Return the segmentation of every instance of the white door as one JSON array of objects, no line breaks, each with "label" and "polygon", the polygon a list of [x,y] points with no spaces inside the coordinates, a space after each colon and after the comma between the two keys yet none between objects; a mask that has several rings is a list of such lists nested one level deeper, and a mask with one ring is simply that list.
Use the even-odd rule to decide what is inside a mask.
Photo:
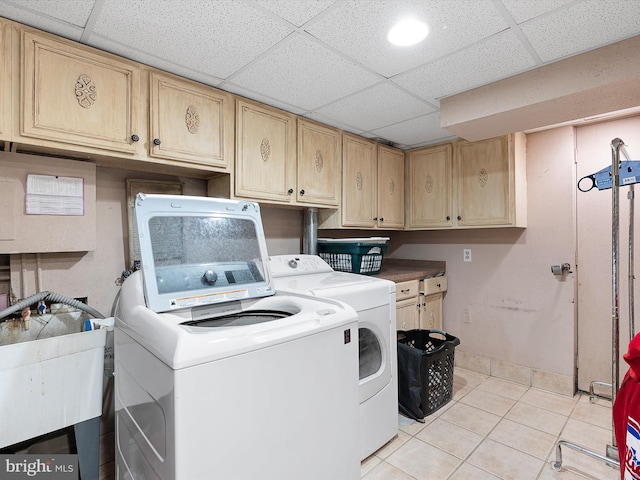
[{"label": "white door", "polygon": [[[592,381],[612,383],[612,315],[612,189],[599,191],[595,188],[587,193],[577,192],[577,241],[578,303],[577,307],[578,325],[578,387],[587,392]],[[622,138],[632,159],[640,161],[640,116],[627,119],[618,120],[577,128],[576,136],[577,179],[611,165],[612,159],[610,142],[615,138]],[[628,276],[629,254],[629,201],[627,197],[630,187],[621,187],[619,191],[620,215],[618,268],[620,276],[619,295],[620,356],[619,361],[620,374],[622,378],[628,367],[622,358],[629,341],[629,280]],[[610,390],[596,387],[596,393],[610,394]],[[636,264],[640,256],[637,240],[635,250]],[[640,211],[640,200],[636,199],[634,208]],[[640,184],[635,189],[640,195]],[[634,288],[636,297],[639,289]]]}]

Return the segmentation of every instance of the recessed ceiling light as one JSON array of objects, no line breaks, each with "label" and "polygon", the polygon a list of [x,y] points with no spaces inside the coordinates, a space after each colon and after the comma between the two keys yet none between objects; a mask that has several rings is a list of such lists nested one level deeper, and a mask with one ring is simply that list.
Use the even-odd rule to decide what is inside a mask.
[{"label": "recessed ceiling light", "polygon": [[396,25],[389,30],[387,37],[390,43],[399,46],[411,46],[425,39],[429,32],[428,26],[424,23],[413,19],[409,19],[401,22]]}]

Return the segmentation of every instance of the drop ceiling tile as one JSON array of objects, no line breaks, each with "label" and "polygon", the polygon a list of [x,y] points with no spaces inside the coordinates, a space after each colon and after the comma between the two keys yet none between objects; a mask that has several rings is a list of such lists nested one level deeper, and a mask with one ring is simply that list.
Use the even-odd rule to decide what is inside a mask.
[{"label": "drop ceiling tile", "polygon": [[529,54],[514,32],[507,31],[457,53],[424,66],[407,73],[396,76],[392,80],[420,97],[437,104],[442,97],[468,90],[521,72],[535,66],[535,62]]},{"label": "drop ceiling tile", "polygon": [[[428,2],[419,0],[382,0],[365,2],[361,0],[351,0],[339,4],[316,22],[304,29],[325,43],[386,77],[390,77],[411,68],[451,53],[507,28],[507,23],[490,0],[433,0]],[[430,28],[430,34],[422,43],[409,47],[398,47],[390,44],[386,38],[387,31],[399,20],[407,17],[413,17],[426,22]]]},{"label": "drop ceiling tile", "polygon": [[0,1],[0,15],[4,17],[25,25],[28,25],[53,34],[76,41],[79,41],[82,36],[83,30],[79,27],[73,25],[62,20],[47,16],[32,10],[27,10],[18,7],[16,2],[6,2]]},{"label": "drop ceiling tile", "polygon": [[361,129],[356,126],[343,123],[332,118],[326,116],[316,111],[311,112],[307,112],[301,115],[311,120],[333,126],[337,128],[356,135],[367,136],[366,131]]},{"label": "drop ceiling tile", "polygon": [[133,49],[130,47],[96,35],[92,35],[88,40],[87,44],[104,51],[109,52],[145,65],[149,65],[162,70],[211,86],[218,87],[224,80],[205,72],[189,68],[182,65],[177,65],[162,58],[157,57],[144,52]]},{"label": "drop ceiling tile", "polygon": [[640,1],[634,0],[615,1],[611,0],[586,0],[548,15],[537,18],[521,25],[521,29],[537,53],[544,62],[550,62],[636,35],[640,33]]},{"label": "drop ceiling tile", "polygon": [[276,48],[271,50],[233,77],[231,81],[241,87],[258,92],[278,100],[290,103],[304,109],[311,110],[346,96],[380,81],[379,77],[367,71],[314,41],[306,35],[294,33]]},{"label": "drop ceiling tile", "polygon": [[378,136],[398,144],[404,145],[410,148],[428,144],[437,143],[441,141],[446,141],[456,137],[446,130],[440,128],[440,116],[439,112],[430,114],[373,131],[372,133]]},{"label": "drop ceiling tile", "polygon": [[528,20],[556,9],[575,1],[576,0],[537,0],[533,1],[513,0],[502,0],[502,2],[516,22],[521,23]]},{"label": "drop ceiling tile", "polygon": [[264,104],[298,115],[301,115],[307,112],[307,110],[299,108],[286,102],[280,101],[264,95],[260,92],[249,90],[232,83],[225,82],[220,85],[220,89],[240,96],[245,97]]},{"label": "drop ceiling tile", "polygon": [[294,2],[290,0],[256,0],[258,4],[268,9],[282,18],[299,27],[303,25],[330,6],[335,3],[335,0],[297,0]]},{"label": "drop ceiling tile", "polygon": [[176,64],[200,71],[205,71],[215,77],[226,78],[284,38],[293,31],[293,27],[253,7],[251,3],[232,0],[209,1],[205,0],[192,0],[181,2],[165,0],[110,0],[105,3],[93,31],[104,37]]},{"label": "drop ceiling tile", "polygon": [[33,14],[40,14],[53,19],[57,19],[75,26],[81,27],[85,26],[93,8],[95,3],[93,0],[76,0],[54,1],[30,0],[20,0],[6,3],[15,5],[26,12]]},{"label": "drop ceiling tile", "polygon": [[408,118],[417,117],[435,111],[434,107],[429,105],[389,83],[384,82],[362,91],[324,107],[317,109],[318,112],[334,120],[350,125],[355,125],[365,130],[371,130],[402,121]]}]

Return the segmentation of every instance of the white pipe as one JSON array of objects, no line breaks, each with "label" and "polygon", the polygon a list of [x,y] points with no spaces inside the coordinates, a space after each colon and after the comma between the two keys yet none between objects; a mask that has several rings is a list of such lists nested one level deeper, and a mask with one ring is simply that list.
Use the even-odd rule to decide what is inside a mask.
[{"label": "white pipe", "polygon": [[41,258],[40,253],[36,253],[36,291],[38,292],[42,291],[41,280],[42,271],[41,266]]},{"label": "white pipe", "polygon": [[26,279],[26,269],[24,265],[24,254],[20,254],[20,259],[21,281],[21,293],[20,298],[26,298],[27,294],[26,295],[27,290]]}]

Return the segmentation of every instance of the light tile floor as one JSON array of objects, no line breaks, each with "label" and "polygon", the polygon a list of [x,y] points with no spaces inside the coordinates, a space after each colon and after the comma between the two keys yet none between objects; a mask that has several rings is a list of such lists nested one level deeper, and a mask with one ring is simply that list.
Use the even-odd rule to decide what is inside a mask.
[{"label": "light tile floor", "polygon": [[556,445],[558,440],[567,440],[603,455],[612,441],[611,402],[597,397],[592,403],[587,394],[579,394],[572,398],[555,394],[462,369],[456,368],[454,372],[454,398],[444,407],[425,418],[424,424],[399,415],[399,433],[397,437],[361,463],[361,476],[363,480],[498,480],[555,480],[616,480],[620,478],[619,471],[598,460],[566,447],[562,447],[562,468],[558,473],[550,465],[556,458]]}]

